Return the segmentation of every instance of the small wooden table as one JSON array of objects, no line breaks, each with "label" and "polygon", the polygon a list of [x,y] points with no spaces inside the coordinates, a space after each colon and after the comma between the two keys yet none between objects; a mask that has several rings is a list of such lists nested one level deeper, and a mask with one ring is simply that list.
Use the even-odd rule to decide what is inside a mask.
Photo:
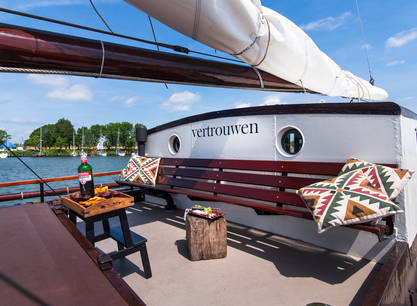
[{"label": "small wooden table", "polygon": [[[125,208],[131,205],[119,205],[103,207],[103,212],[96,210],[91,214],[86,214],[84,213],[74,206],[68,205],[69,201],[64,200],[63,203],[69,210],[69,218],[75,225],[77,216],[85,222],[85,233],[86,237],[93,245],[97,242],[109,238],[111,238],[117,242],[118,250],[110,253],[109,254],[113,260],[122,258],[135,252],[139,251],[141,256],[145,278],[150,278],[152,275],[149,259],[146,246],[147,239],[144,237],[130,231]],[[95,234],[94,223],[97,222],[102,222],[103,229],[103,233],[98,235]],[[113,217],[118,217],[119,219],[120,226],[116,226],[110,227],[109,219]],[[99,203],[95,205],[100,205]]]},{"label": "small wooden table", "polygon": [[190,214],[186,215],[186,237],[190,258],[193,261],[204,259],[217,259],[227,257],[227,223],[224,217],[220,217],[216,219],[212,220]]}]

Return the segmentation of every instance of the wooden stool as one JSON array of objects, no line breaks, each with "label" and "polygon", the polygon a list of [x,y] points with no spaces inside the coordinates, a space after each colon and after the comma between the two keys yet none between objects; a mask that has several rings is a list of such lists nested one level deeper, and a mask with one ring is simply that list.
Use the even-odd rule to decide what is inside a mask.
[{"label": "wooden stool", "polygon": [[227,253],[227,224],[225,218],[222,217],[212,220],[188,214],[186,215],[186,239],[191,261],[194,261],[204,259],[217,259],[226,257]]},{"label": "wooden stool", "polygon": [[[122,208],[100,214],[98,214],[88,217],[81,215],[69,209],[69,218],[76,226],[76,218],[77,216],[85,222],[86,232],[86,237],[93,245],[97,242],[109,238],[111,238],[117,242],[118,247],[118,251],[115,251],[108,254],[114,260],[122,258],[138,251],[140,252],[142,262],[144,271],[144,277],[149,279],[152,275],[151,268],[146,246],[147,239],[129,230],[128,221],[124,207]],[[104,233],[96,236],[94,226],[94,222],[102,222]],[[110,227],[108,219],[112,217],[119,217],[120,226]]]}]

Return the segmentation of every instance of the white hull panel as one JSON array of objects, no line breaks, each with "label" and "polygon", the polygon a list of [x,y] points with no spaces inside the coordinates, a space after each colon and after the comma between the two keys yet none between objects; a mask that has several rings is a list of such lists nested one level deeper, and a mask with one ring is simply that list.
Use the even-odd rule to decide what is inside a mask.
[{"label": "white hull panel", "polygon": [[[416,115],[408,112],[406,117],[397,112],[405,111],[392,103],[393,109],[392,113],[369,114],[369,110],[363,114],[336,113],[296,113],[281,113],[279,105],[271,108],[271,114],[255,115],[247,115],[256,108],[238,111],[236,116],[205,114],[195,120],[190,120],[151,131],[146,144],[146,155],[156,157],[258,160],[344,162],[351,157],[355,157],[377,163],[397,164],[402,168],[417,170]],[[317,227],[313,221],[278,215],[258,215],[251,209],[223,203],[203,202],[202,205],[219,207],[227,212],[227,218],[232,221],[282,235],[301,240],[334,250],[369,259],[380,260],[396,239],[406,241],[411,245],[417,233],[417,209],[415,203],[417,196],[417,178],[414,177],[395,201],[406,211],[396,216],[396,233],[380,243],[376,235],[343,227],[330,230],[323,234],[317,234]],[[297,154],[291,155],[284,152],[281,145],[281,131],[290,128],[298,129],[303,136],[304,144]],[[190,207],[193,203],[188,197],[181,195],[174,195],[177,207],[184,208]],[[174,136],[180,140],[179,150],[175,154],[171,141]]]}]

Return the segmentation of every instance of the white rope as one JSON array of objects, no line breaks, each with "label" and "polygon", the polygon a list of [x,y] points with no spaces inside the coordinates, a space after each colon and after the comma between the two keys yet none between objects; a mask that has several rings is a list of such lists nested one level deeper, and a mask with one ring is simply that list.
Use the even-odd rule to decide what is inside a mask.
[{"label": "white rope", "polygon": [[67,194],[69,194],[69,187],[67,185]]},{"label": "white rope", "polygon": [[301,79],[299,80],[302,87],[304,91],[306,97],[307,103],[310,103],[310,100],[307,92],[305,88]]},{"label": "white rope", "polygon": [[105,52],[104,44],[103,41],[100,41],[102,49],[102,58],[100,70],[99,75],[98,77],[101,78],[104,66]]},{"label": "white rope", "polygon": [[[244,53],[250,49],[256,42],[260,37],[258,34],[260,31],[262,23],[263,22],[259,21],[258,26],[255,37],[251,43],[246,47],[242,50],[236,53],[231,53],[231,55],[236,56],[242,55]],[[261,16],[263,16],[261,12],[260,11]]]},{"label": "white rope", "polygon": [[359,7],[358,0],[356,0],[356,7],[359,20],[360,24],[361,32],[362,36],[363,46],[365,50],[366,58],[368,66],[368,69],[370,77],[370,82],[373,86],[374,83],[374,80],[372,76],[371,68],[368,51],[368,45],[366,42],[364,31],[364,29],[362,19],[360,13]]},{"label": "white rope", "polygon": [[261,65],[265,59],[268,53],[270,45],[271,37],[270,25],[268,19],[264,16],[262,14],[262,16],[266,21],[268,29],[268,40],[264,55],[260,62],[259,61],[256,65],[252,65],[252,67],[257,67]]},{"label": "white rope", "polygon": [[24,195],[22,191],[21,194],[21,199],[24,199]]},{"label": "white rope", "polygon": [[262,77],[258,69],[254,67],[252,67],[258,76],[260,83],[261,88],[264,89],[264,85]]},{"label": "white rope", "polygon": [[348,74],[346,74],[346,77],[352,81],[356,86],[357,90],[357,98],[359,103],[362,98],[366,99],[365,92],[367,92],[367,97],[371,98],[371,96],[370,92],[366,86],[363,86],[361,82],[357,79]]}]

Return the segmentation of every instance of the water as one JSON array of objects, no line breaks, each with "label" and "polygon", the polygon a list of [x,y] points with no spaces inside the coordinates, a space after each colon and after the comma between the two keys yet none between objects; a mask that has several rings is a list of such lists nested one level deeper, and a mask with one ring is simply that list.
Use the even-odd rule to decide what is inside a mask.
[{"label": "water", "polygon": [[[26,157],[22,159],[42,178],[48,178],[77,175],[77,169],[80,163],[80,157],[46,157],[40,158]],[[0,159],[0,182],[6,182],[28,180],[36,179],[38,178],[16,158],[8,158],[4,159]],[[116,171],[123,169],[128,164],[129,156],[122,157],[116,156],[103,157],[93,156],[88,158],[88,162],[93,168],[93,173]],[[28,185],[0,188],[0,194],[17,193],[28,191],[39,191],[39,184]],[[67,181],[47,183],[53,188],[59,188],[74,187],[78,186],[78,180],[69,180]],[[114,176],[97,177],[93,179],[95,184],[106,183],[111,183],[120,176],[116,175]],[[27,199],[19,201],[0,202],[0,206],[17,204],[22,202],[39,201],[39,198]],[[49,188],[45,185],[45,191]]]}]

